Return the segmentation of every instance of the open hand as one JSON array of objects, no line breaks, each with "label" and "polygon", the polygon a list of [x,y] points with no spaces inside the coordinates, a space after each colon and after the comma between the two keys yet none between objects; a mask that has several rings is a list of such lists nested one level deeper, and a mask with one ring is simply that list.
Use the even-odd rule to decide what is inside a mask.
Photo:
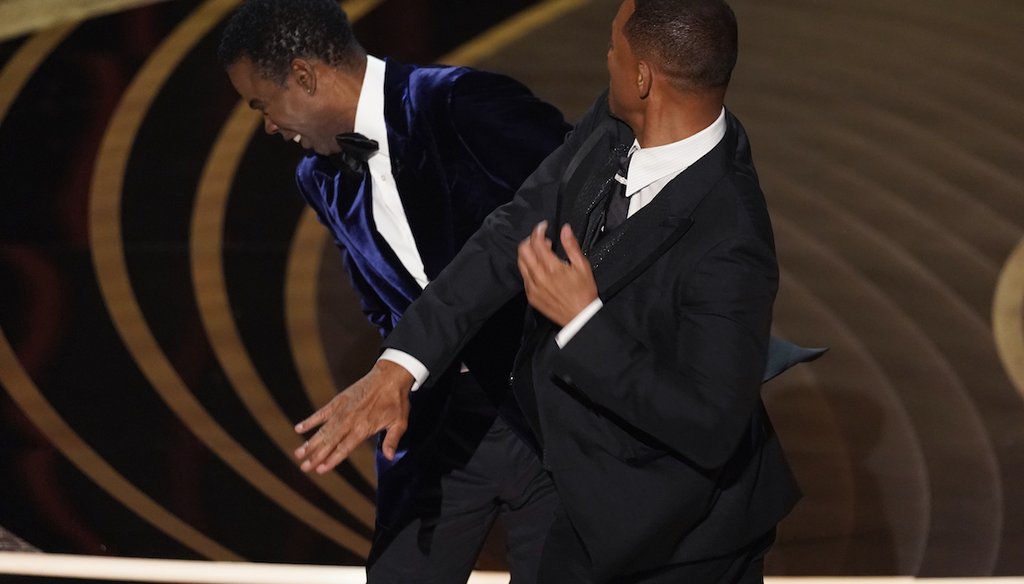
[{"label": "open hand", "polygon": [[598,297],[597,288],[588,259],[584,255],[569,225],[563,225],[560,234],[561,243],[567,254],[568,262],[562,260],[552,252],[551,241],[544,236],[548,222],[541,222],[533,231],[530,236],[518,246],[518,265],[522,275],[528,302],[551,321],[563,327]]},{"label": "open hand", "polygon": [[381,448],[385,456],[391,461],[394,457],[401,437],[407,429],[410,405],[408,396],[414,381],[412,375],[398,364],[388,361],[378,361],[367,374],[332,399],[329,403],[295,426],[296,433],[304,433],[318,427],[318,431],[293,453],[301,462],[301,470],[306,473],[315,468],[317,473],[324,474],[339,464],[364,440],[382,430],[386,432]]}]

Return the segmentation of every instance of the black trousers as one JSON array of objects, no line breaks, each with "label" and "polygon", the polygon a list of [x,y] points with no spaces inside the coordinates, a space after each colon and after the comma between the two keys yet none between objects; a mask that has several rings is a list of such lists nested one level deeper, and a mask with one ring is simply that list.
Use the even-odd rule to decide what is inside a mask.
[{"label": "black trousers", "polygon": [[[485,416],[482,436],[442,427],[438,445],[438,468],[441,475],[423,483],[430,485],[417,494],[411,521],[396,529],[377,531],[371,555],[374,559],[367,569],[369,584],[466,583],[487,535],[498,516],[505,528],[506,556],[514,584],[535,583],[544,542],[559,503],[554,486],[534,451],[495,412],[470,405],[447,415],[466,416]],[[464,386],[475,383],[469,375],[462,374],[459,384]],[[462,423],[461,428],[474,425]]]},{"label": "black trousers", "polygon": [[[764,560],[775,539],[775,529],[767,533],[733,553],[705,560],[676,564],[671,564],[643,572],[624,575],[610,580],[611,584],[763,584]],[[590,569],[590,560],[580,540],[563,511],[559,508],[546,541],[538,579],[539,584],[595,584]]]}]

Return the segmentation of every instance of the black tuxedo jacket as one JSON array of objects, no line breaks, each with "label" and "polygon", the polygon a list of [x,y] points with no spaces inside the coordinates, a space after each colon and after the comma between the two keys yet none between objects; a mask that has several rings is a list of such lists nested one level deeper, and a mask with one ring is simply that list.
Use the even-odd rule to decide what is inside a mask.
[{"label": "black tuxedo jacket", "polygon": [[[759,397],[767,357],[772,308],[778,277],[770,222],[741,124],[729,113],[727,135],[717,147],[669,183],[656,198],[588,252],[604,306],[562,350],[554,345],[555,326],[538,313],[530,313],[516,368],[516,394],[541,438],[545,466],[551,470],[568,517],[589,553],[598,582],[667,564],[711,558],[736,550],[772,529],[797,500],[798,491]],[[384,344],[417,356],[430,370],[442,369],[485,317],[523,288],[516,264],[517,245],[541,219],[552,221],[550,237],[555,242],[558,225],[569,221],[579,237],[602,184],[614,172],[613,148],[633,142],[630,128],[610,117],[602,96],[567,141],[528,179],[512,202],[498,209],[410,310]],[[479,285],[467,290],[457,283],[474,280]]]},{"label": "black tuxedo jacket", "polygon": [[[385,69],[384,112],[393,173],[408,221],[428,278],[435,279],[492,210],[511,199],[516,190],[545,157],[563,142],[569,127],[557,109],[537,99],[525,86],[505,76],[459,67],[422,67],[405,65],[388,60]],[[411,302],[421,294],[418,285],[377,231],[373,221],[369,178],[352,179],[339,172],[326,156],[309,155],[300,162],[296,174],[299,190],[334,238],[367,318],[384,334],[390,332]],[[449,367],[431,370],[436,391],[414,393],[409,427],[395,464],[378,454],[378,523],[385,527],[395,527],[406,519],[404,505],[431,463],[431,439],[440,424],[460,424],[444,418],[449,388],[461,362],[466,364],[496,404],[502,402],[514,353],[518,349],[525,302],[510,296],[510,302],[490,318]],[[532,437],[514,410],[503,409],[526,438]],[[460,285],[471,288],[477,284],[471,278]]]}]

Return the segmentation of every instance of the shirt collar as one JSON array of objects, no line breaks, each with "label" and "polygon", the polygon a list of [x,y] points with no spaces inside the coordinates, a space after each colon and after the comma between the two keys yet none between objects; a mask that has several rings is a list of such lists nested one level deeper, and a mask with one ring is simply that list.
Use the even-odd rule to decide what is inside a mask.
[{"label": "shirt collar", "polygon": [[368,54],[365,73],[358,100],[353,130],[377,141],[380,149],[374,155],[390,156],[387,138],[387,127],[385,122],[384,109],[385,61]]},{"label": "shirt collar", "polygon": [[697,133],[682,140],[661,146],[641,148],[635,139],[630,149],[631,156],[627,174],[627,187],[625,193],[627,197],[660,180],[677,175],[708,153],[722,140],[726,133],[725,108],[711,125]]}]

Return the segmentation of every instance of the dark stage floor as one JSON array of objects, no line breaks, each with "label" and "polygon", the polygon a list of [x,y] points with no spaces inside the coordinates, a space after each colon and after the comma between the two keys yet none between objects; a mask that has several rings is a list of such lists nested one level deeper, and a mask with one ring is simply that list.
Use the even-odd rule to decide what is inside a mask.
[{"label": "dark stage floor", "polygon": [[[0,41],[0,388],[0,524],[42,552],[359,565],[368,548],[373,514],[372,454],[368,446],[333,475],[313,480],[298,471],[288,454],[297,442],[290,426],[363,371],[376,353],[376,333],[364,322],[325,233],[294,192],[292,169],[300,153],[294,145],[262,135],[259,116],[240,103],[213,55],[220,29],[235,0],[169,0]],[[1024,574],[1024,286],[1024,51],[1019,50],[1024,11],[1016,0],[734,0],[743,46],[728,104],[746,123],[774,222],[784,281],[776,307],[776,332],[804,344],[832,346],[829,356],[765,385],[766,400],[807,496],[783,527],[768,566],[771,574],[964,576]],[[466,2],[462,0],[351,1],[357,34],[371,52],[413,62],[459,62],[507,72],[576,118],[605,84],[604,53],[616,0]],[[500,539],[494,539],[480,560],[481,569],[503,568]]]}]

